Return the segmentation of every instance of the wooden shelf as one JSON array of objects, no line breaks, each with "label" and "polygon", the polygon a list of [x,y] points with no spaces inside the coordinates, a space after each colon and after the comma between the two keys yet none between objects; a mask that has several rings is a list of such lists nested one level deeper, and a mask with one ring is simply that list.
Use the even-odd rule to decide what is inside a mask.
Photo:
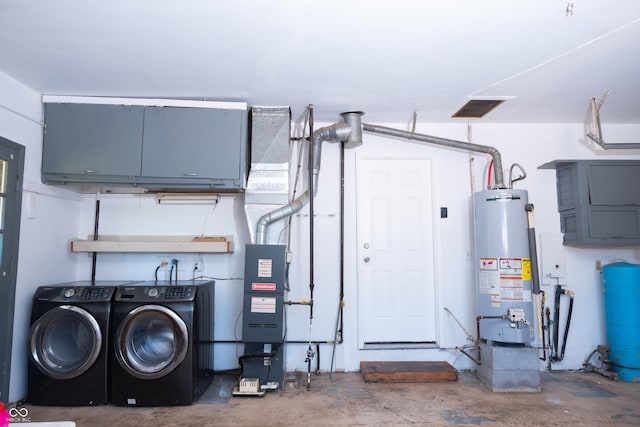
[{"label": "wooden shelf", "polygon": [[89,239],[85,240],[79,239],[72,239],[70,242],[70,248],[71,252],[179,252],[202,253],[233,253],[233,236],[227,236],[128,236],[100,235],[97,240]]}]

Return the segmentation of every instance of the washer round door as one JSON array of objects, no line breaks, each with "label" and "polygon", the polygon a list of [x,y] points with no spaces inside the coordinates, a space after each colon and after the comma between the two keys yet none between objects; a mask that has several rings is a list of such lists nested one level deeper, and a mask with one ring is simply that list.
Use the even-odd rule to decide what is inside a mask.
[{"label": "washer round door", "polygon": [[49,310],[33,323],[30,330],[30,357],[34,364],[45,374],[54,379],[66,380],[78,377],[91,368],[99,356],[103,343],[103,339],[99,324],[89,312],[80,307],[69,305],[62,305]]},{"label": "washer round door", "polygon": [[137,378],[150,380],[160,378],[172,372],[185,358],[188,348],[189,339],[187,325],[175,312],[166,307],[157,305],[145,305],[136,308],[128,313],[118,328],[115,340],[115,355],[122,368],[129,374]]}]

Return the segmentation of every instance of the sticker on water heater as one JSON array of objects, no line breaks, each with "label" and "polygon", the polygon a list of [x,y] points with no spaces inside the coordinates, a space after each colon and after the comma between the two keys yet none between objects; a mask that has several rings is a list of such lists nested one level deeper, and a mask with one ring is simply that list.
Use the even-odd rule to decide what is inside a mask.
[{"label": "sticker on water heater", "polygon": [[522,279],[525,280],[532,280],[531,262],[531,258],[522,258]]},{"label": "sticker on water heater", "polygon": [[498,268],[498,259],[496,258],[480,258],[479,261],[480,266],[480,270],[497,270]]},{"label": "sticker on water heater", "polygon": [[500,278],[498,268],[498,262],[497,258],[479,258],[479,294],[490,294],[499,292]]},{"label": "sticker on water heater", "polygon": [[500,277],[497,271],[480,271],[479,278],[479,292],[482,294],[490,294],[498,292],[500,287]]},{"label": "sticker on water heater", "polygon": [[490,301],[491,307],[498,308],[500,307],[500,303],[501,299],[500,294],[491,294],[490,297]]},{"label": "sticker on water heater", "polygon": [[271,259],[258,259],[258,277],[272,277],[272,270],[273,260]]},{"label": "sticker on water heater", "polygon": [[522,286],[503,286],[500,290],[501,296],[501,300],[506,301],[523,301],[524,299],[523,289]]},{"label": "sticker on water heater", "polygon": [[522,259],[518,258],[500,258],[499,263],[499,267],[501,276],[522,278],[522,270],[523,266]]},{"label": "sticker on water heater", "polygon": [[276,297],[251,297],[251,313],[269,313],[271,314],[276,313]]}]

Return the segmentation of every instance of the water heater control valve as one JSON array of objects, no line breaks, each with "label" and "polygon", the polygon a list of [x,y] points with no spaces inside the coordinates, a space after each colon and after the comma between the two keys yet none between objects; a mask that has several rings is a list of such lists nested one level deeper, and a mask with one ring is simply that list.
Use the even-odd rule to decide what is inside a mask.
[{"label": "water heater control valve", "polygon": [[509,308],[508,311],[508,319],[512,322],[525,322],[526,318],[524,309],[518,308]]}]

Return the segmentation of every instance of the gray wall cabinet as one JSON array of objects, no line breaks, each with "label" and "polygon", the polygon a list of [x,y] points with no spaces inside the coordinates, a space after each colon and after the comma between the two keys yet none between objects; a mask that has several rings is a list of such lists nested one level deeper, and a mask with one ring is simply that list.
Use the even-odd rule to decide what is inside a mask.
[{"label": "gray wall cabinet", "polygon": [[47,104],[45,108],[45,124],[43,151],[42,173],[47,176],[64,175],[86,175],[87,179],[97,176],[135,176],[140,175],[142,137],[143,133],[143,118],[144,108],[137,106],[68,104]]},{"label": "gray wall cabinet", "polygon": [[244,173],[238,160],[246,154],[239,139],[246,125],[246,117],[238,110],[223,110],[174,107],[148,107],[145,109],[142,160],[142,176],[178,179],[190,178],[195,179],[210,179],[222,186],[228,180],[237,181],[236,186],[240,186]]},{"label": "gray wall cabinet", "polygon": [[556,169],[558,208],[560,214],[561,230],[564,234],[564,244],[579,246],[640,246],[640,181],[640,160],[557,160],[540,166],[540,169]]},{"label": "gray wall cabinet", "polygon": [[246,188],[248,141],[247,109],[232,109],[114,105],[71,103],[45,103],[45,127],[43,143],[42,182],[51,184],[128,186],[155,189],[224,189],[237,190]]}]

